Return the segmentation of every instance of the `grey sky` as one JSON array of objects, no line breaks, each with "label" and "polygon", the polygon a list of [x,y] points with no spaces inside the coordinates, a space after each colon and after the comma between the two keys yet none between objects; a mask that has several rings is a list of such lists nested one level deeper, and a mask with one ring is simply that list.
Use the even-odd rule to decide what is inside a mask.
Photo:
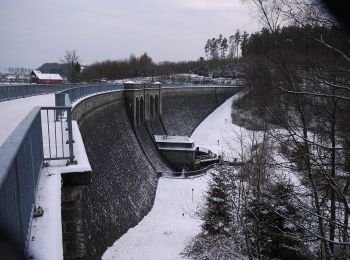
[{"label": "grey sky", "polygon": [[204,54],[203,48],[206,40],[221,33],[226,36],[233,34],[237,28],[250,32],[255,31],[259,27],[247,6],[242,5],[240,0],[97,0],[5,0],[1,2],[0,17],[0,70],[9,67],[24,67],[35,68],[46,62],[58,62],[67,49],[77,49],[83,65],[107,59],[121,59],[128,58],[131,53],[139,55],[146,51],[156,62],[167,60],[173,61],[197,59]]}]

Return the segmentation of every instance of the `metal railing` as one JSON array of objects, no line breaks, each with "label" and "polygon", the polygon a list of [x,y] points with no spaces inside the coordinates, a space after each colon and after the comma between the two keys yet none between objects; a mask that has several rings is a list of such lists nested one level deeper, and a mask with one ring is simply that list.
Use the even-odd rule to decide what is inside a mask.
[{"label": "metal railing", "polygon": [[10,136],[0,148],[0,229],[4,232],[9,235],[12,240],[21,248],[25,250],[27,246],[29,230],[32,219],[32,215],[35,205],[35,201],[40,173],[43,162],[43,148],[42,131],[40,107],[35,107],[17,127]]},{"label": "metal railing", "polygon": [[204,174],[209,170],[213,168],[217,163],[213,163],[201,169],[197,170],[182,172],[183,171],[175,172],[158,172],[158,176],[160,177],[171,178],[181,178],[194,177],[198,177]]},{"label": "metal railing", "polygon": [[25,252],[28,245],[31,224],[35,207],[35,202],[41,169],[45,161],[58,160],[68,160],[68,163],[74,163],[72,119],[71,106],[61,106],[59,107],[35,107],[16,128],[5,142],[0,148],[0,232],[6,233],[15,244]]},{"label": "metal railing", "polygon": [[243,85],[241,84],[230,84],[212,83],[163,83],[162,86],[164,88],[183,88],[202,87],[206,87],[211,88],[215,87],[220,88],[226,87],[230,88],[235,87],[243,87]]},{"label": "metal railing", "polygon": [[43,94],[53,93],[67,89],[72,88],[85,86],[81,84],[50,84],[46,85],[38,84],[18,85],[14,85],[10,84],[8,85],[0,85],[0,101],[10,100],[13,99],[26,97]]},{"label": "metal railing", "polygon": [[102,91],[107,91],[121,89],[123,84],[88,84],[90,85],[82,84],[49,84],[45,85],[41,84],[14,85],[9,84],[10,85],[0,85],[0,101],[4,101],[13,99],[26,97],[43,94],[56,93],[56,92],[67,93],[70,95],[72,102],[77,98],[73,97],[79,96],[83,96]]},{"label": "metal railing", "polygon": [[63,94],[68,94],[69,96],[70,102],[74,102],[82,97],[98,93],[123,89],[123,84],[113,84],[109,85],[107,84],[105,85],[91,85],[83,87],[77,87],[61,91],[55,94],[55,105],[57,106],[61,106],[66,103],[64,103],[66,98]]},{"label": "metal railing", "polygon": [[75,164],[74,156],[73,143],[72,116],[71,106],[61,106],[57,107],[42,107],[41,110],[42,124],[44,144],[44,161],[61,160],[69,160],[66,164]]},{"label": "metal railing", "polygon": [[[75,163],[73,146],[72,111],[71,100],[74,101],[84,96],[96,93],[121,89],[123,85],[106,85],[77,87],[66,90],[56,94],[55,101],[59,106],[53,107],[35,107],[17,127],[10,136],[0,148],[0,232],[4,232],[26,253],[29,240],[30,230],[34,210],[36,206],[35,203],[41,169],[45,161],[58,160],[69,160],[68,163]],[[30,89],[22,89],[26,86],[22,86],[17,89],[12,87],[10,92],[7,88],[5,91],[0,93],[0,100],[27,96],[45,92],[47,89],[39,85],[35,85]],[[57,90],[57,86],[50,85],[50,91],[54,92]],[[0,91],[4,91],[5,88],[1,88]]]}]

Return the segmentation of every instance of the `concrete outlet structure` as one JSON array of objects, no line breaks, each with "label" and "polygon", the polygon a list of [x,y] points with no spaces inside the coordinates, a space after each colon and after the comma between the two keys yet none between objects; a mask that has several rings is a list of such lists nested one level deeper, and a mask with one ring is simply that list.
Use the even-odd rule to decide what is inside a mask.
[{"label": "concrete outlet structure", "polygon": [[160,152],[167,160],[176,170],[180,170],[184,167],[192,170],[194,168],[195,158],[195,145],[193,140],[185,136],[177,136],[155,135],[154,138]]},{"label": "concrete outlet structure", "polygon": [[125,82],[124,85],[124,93],[126,109],[130,119],[134,127],[139,125],[146,120],[151,120],[157,117],[162,114],[162,88],[161,83],[143,83]]}]

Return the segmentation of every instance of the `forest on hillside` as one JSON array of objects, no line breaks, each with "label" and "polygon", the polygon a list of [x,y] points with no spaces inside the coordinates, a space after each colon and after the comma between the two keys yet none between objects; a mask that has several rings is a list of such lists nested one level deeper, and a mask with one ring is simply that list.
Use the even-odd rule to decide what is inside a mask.
[{"label": "forest on hillside", "polygon": [[[240,156],[243,166],[237,168],[227,164],[218,165],[212,175],[206,203],[198,214],[203,219],[202,232],[186,248],[182,254],[199,259],[348,259],[350,255],[349,228],[350,206],[350,73],[350,45],[348,36],[344,32],[342,27],[317,1],[307,0],[288,0],[274,1],[249,0],[256,9],[264,28],[260,31],[247,36],[240,44],[242,55],[237,61],[243,69],[246,87],[232,106],[232,121],[248,131],[236,133]],[[212,59],[221,60],[219,46],[217,54],[209,48],[208,55]],[[215,40],[208,40],[209,44]]]}]

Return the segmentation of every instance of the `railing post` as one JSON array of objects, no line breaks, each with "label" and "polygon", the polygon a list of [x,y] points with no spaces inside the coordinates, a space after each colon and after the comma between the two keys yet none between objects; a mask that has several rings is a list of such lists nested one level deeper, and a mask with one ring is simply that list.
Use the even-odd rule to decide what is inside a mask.
[{"label": "railing post", "polygon": [[[55,96],[55,106],[65,106],[65,95],[67,94],[61,93],[56,93]],[[58,121],[59,121],[59,119],[62,115],[63,114],[63,110],[56,110],[54,111],[55,113],[55,120]]]},{"label": "railing post", "polygon": [[72,129],[72,113],[71,109],[67,109],[67,118],[68,134],[68,138],[69,138],[67,142],[68,142],[69,146],[69,155],[70,159],[69,160],[69,164],[76,164],[76,161],[73,159],[75,158],[73,148],[73,142],[74,144]]}]

